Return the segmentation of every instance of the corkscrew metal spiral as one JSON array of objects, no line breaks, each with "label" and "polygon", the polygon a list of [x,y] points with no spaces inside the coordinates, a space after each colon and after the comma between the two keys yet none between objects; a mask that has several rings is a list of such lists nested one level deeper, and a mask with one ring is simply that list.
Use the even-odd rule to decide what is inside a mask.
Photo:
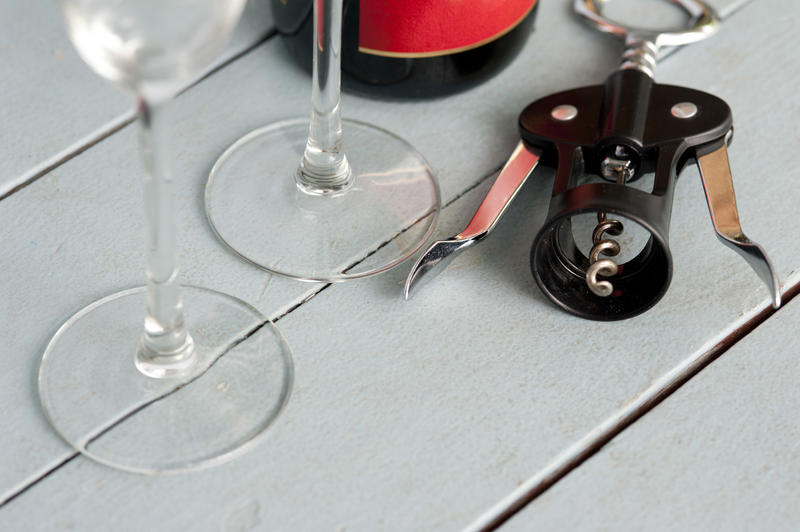
[{"label": "corkscrew metal spiral", "polygon": [[606,234],[616,236],[621,234],[624,228],[622,223],[618,220],[608,220],[605,212],[599,212],[597,216],[598,224],[594,230],[592,238],[593,246],[589,255],[590,266],[586,269],[586,281],[589,288],[596,296],[607,297],[613,293],[613,284],[607,280],[598,280],[598,275],[609,276],[617,275],[619,269],[617,263],[610,259],[600,259],[599,255],[602,254],[610,257],[617,256],[620,252],[620,246],[617,241],[605,238]]},{"label": "corkscrew metal spiral", "polygon": [[[618,264],[610,259],[600,259],[600,254],[610,257],[618,256],[621,249],[619,243],[615,240],[606,238],[606,234],[618,237],[624,229],[623,223],[618,220],[609,220],[605,212],[601,211],[597,213],[598,223],[593,232],[592,239],[593,246],[589,254],[589,266],[586,271],[586,282],[591,292],[600,297],[607,297],[611,295],[614,289],[612,283],[606,280],[598,280],[598,274],[607,277],[616,275],[619,270]],[[617,185],[625,185],[626,181],[634,175],[634,168],[630,155],[623,146],[616,146],[614,154],[605,158],[601,164],[601,176],[610,181],[615,181]]]}]

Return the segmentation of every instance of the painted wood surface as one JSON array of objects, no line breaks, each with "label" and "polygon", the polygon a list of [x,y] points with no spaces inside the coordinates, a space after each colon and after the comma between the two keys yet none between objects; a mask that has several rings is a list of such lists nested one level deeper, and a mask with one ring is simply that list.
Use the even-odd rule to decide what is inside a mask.
[{"label": "painted wood surface", "polygon": [[[138,523],[142,529],[276,529],[451,529],[463,526],[686,357],[696,353],[765,302],[766,292],[740,259],[717,243],[710,228],[697,172],[687,171],[678,189],[671,237],[676,270],[671,290],[663,302],[642,317],[615,325],[579,321],[553,309],[536,290],[527,268],[527,250],[544,213],[551,175],[543,171],[524,191],[494,236],[467,254],[409,304],[399,300],[406,267],[377,278],[330,287],[278,322],[296,351],[297,388],[287,411],[268,441],[236,462],[196,475],[150,478],[119,473],[77,457],[0,509],[0,523],[21,528],[109,529]],[[4,350],[0,401],[13,407],[2,441],[1,489],[8,496],[70,454],[46,426],[36,400],[34,377],[39,355],[53,330],[74,311],[97,298],[141,280],[138,167],[133,151],[134,127],[127,127],[1,203],[3,240],[12,252],[4,257]],[[438,171],[447,206],[438,236],[449,236],[464,226],[515,142],[515,115],[529,100],[563,88],[600,81],[616,64],[619,45],[584,29],[561,4],[543,2],[536,36],[513,66],[485,86],[443,101],[390,104],[345,96],[345,115],[383,125],[413,141]],[[658,80],[702,88],[728,98],[736,115],[737,135],[731,154],[745,231],[768,247],[783,277],[797,266],[798,244],[793,241],[795,198],[790,148],[780,145],[796,131],[787,111],[764,126],[763,106],[755,110],[752,101],[791,101],[792,60],[787,54],[738,54],[746,37],[748,49],[789,47],[785,27],[796,23],[796,8],[780,3],[789,16],[776,22],[765,2],[738,11],[717,37],[671,56],[658,68]],[[321,287],[275,279],[236,261],[215,242],[203,219],[201,194],[206,172],[218,154],[242,133],[276,119],[307,113],[307,76],[291,65],[280,43],[270,41],[185,93],[176,104],[176,156],[180,175],[181,256],[186,281],[233,293],[275,317]],[[746,179],[762,169],[765,153],[777,161],[774,179],[784,194],[765,188],[763,179]],[[755,70],[773,82],[766,84],[752,75]]]}]

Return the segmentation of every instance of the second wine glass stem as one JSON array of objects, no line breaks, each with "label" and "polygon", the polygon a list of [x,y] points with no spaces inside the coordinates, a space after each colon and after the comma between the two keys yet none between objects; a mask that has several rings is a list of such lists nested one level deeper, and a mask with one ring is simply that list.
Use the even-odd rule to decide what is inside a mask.
[{"label": "second wine glass stem", "polygon": [[298,186],[305,192],[313,194],[327,194],[343,191],[352,184],[354,177],[347,159],[342,149],[342,123],[340,107],[342,22],[343,8],[343,0],[314,0],[314,42],[312,84],[312,110],[307,145],[296,178]]},{"label": "second wine glass stem", "polygon": [[145,218],[147,234],[147,311],[144,328],[136,358],[136,366],[146,375],[159,378],[183,375],[192,369],[194,343],[184,324],[183,310],[177,278],[173,179],[169,170],[169,136],[166,126],[165,103],[154,104],[139,98],[138,102],[141,148],[144,171]]}]

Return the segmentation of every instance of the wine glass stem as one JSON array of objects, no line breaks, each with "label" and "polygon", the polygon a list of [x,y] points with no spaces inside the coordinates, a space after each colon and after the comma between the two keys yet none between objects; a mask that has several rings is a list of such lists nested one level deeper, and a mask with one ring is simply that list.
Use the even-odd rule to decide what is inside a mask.
[{"label": "wine glass stem", "polygon": [[137,367],[145,374],[155,377],[174,376],[187,370],[192,363],[193,341],[185,327],[177,277],[173,180],[168,167],[169,136],[166,124],[165,103],[154,104],[139,97],[137,102],[139,115],[141,151],[144,170],[144,189],[145,217],[147,236],[147,311],[144,328],[136,358]]},{"label": "wine glass stem", "polygon": [[297,184],[303,191],[312,194],[325,194],[343,191],[352,184],[354,177],[342,147],[342,123],[340,107],[342,19],[343,11],[343,0],[314,0],[314,42],[312,84],[312,110],[307,144],[296,177]]}]

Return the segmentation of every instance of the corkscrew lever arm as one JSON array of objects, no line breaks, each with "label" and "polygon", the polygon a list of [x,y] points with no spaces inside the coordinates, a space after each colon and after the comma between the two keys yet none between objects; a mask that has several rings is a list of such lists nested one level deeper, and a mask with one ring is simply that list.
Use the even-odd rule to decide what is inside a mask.
[{"label": "corkscrew lever arm", "polygon": [[412,267],[404,287],[404,296],[407,301],[413,287],[423,284],[437,275],[462,251],[483,239],[493,230],[524,183],[537,165],[541,154],[540,150],[528,147],[520,141],[466,228],[460,233],[448,239],[434,242]]},{"label": "corkscrew lever arm", "polygon": [[740,224],[726,146],[723,142],[719,147],[701,155],[701,150],[698,150],[697,161],[713,225],[718,238],[721,242],[741,255],[766,285],[774,308],[778,308],[781,302],[780,283],[773,267],[764,249],[759,245],[748,238],[743,232]]}]

